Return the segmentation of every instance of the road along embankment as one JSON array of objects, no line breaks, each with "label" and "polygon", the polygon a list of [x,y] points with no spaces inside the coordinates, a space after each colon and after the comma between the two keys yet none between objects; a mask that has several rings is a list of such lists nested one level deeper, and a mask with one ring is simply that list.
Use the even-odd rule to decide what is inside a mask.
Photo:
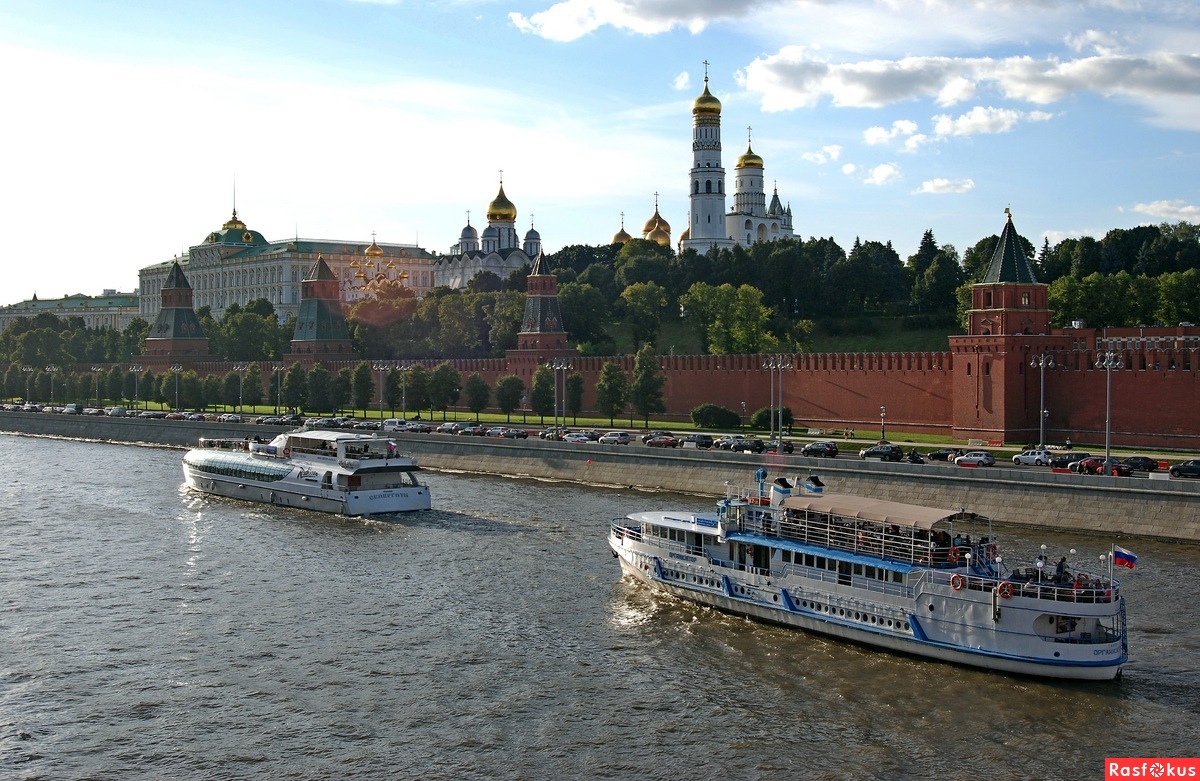
[{"label": "road along embankment", "polygon": [[[1119,536],[1160,538],[1192,543],[1200,542],[1200,481],[1123,478],[1052,473],[1046,470],[995,468],[968,469],[932,464],[917,465],[693,450],[657,450],[638,445],[603,445],[399,433],[394,436],[401,450],[412,452],[426,468],[548,479],[718,497],[725,494],[727,483],[741,488],[750,484],[757,469],[764,466],[773,477],[819,475],[829,491],[882,498],[928,506],[967,509],[1003,522],[1042,528]],[[245,424],[53,415],[38,413],[0,413],[0,431],[28,434],[183,447],[194,445],[200,437],[270,437],[281,429]]]}]

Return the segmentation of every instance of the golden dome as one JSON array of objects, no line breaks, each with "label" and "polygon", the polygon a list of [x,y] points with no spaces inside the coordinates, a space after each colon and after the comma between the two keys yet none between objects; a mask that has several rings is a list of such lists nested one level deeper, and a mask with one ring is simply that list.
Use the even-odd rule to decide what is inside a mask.
[{"label": "golden dome", "polygon": [[506,197],[501,183],[499,191],[495,199],[489,204],[486,217],[489,221],[500,222],[510,222],[515,221],[517,214],[516,206]]},{"label": "golden dome", "polygon": [[384,254],[383,250],[379,247],[373,238],[372,243],[364,250],[364,255],[368,257],[382,257]]},{"label": "golden dome", "polygon": [[754,153],[750,145],[748,144],[747,152],[739,157],[736,166],[737,169],[751,167],[760,168],[764,167],[762,158]]},{"label": "golden dome", "polygon": [[670,247],[671,245],[669,232],[659,225],[647,235],[646,239],[654,242],[664,247]]},{"label": "golden dome", "polygon": [[705,81],[704,92],[693,102],[693,115],[708,114],[719,115],[721,112],[721,102],[709,92],[708,85],[708,80],[706,76]]},{"label": "golden dome", "polygon": [[632,236],[622,228],[613,236],[611,243],[614,244],[622,244],[626,243],[632,239]]},{"label": "golden dome", "polygon": [[690,239],[690,227],[686,228],[680,236],[678,242],[679,246],[682,246],[682,244]]},{"label": "golden dome", "polygon": [[662,218],[656,205],[655,211],[651,218],[647,221],[643,227],[643,235],[648,239],[650,233],[654,231],[656,228],[660,228],[669,235],[671,227],[667,221]]}]

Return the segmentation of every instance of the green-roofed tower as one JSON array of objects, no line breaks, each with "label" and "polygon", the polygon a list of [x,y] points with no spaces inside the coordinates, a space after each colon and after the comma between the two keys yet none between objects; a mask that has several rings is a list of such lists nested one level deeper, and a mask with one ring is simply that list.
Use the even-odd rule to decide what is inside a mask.
[{"label": "green-roofed tower", "polygon": [[338,278],[319,254],[307,277],[302,283],[300,307],[291,344],[291,357],[311,359],[323,358],[352,359],[356,357],[351,345],[341,301]]},{"label": "green-roofed tower", "polygon": [[161,291],[161,306],[145,342],[145,355],[174,360],[185,358],[191,360],[207,358],[209,354],[209,341],[202,328],[193,308],[193,291],[180,265],[177,261],[171,269]]},{"label": "green-roofed tower", "polygon": [[1049,334],[1051,326],[1047,292],[1048,286],[1039,282],[1023,249],[1024,243],[1014,227],[1010,209],[1005,209],[1007,219],[983,279],[972,287],[972,307],[969,313],[969,335],[986,335]]}]

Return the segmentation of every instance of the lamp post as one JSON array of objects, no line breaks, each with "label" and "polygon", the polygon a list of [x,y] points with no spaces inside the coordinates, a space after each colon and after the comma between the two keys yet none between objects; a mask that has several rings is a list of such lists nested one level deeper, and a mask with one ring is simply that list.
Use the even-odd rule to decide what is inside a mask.
[{"label": "lamp post", "polygon": [[54,402],[54,376],[59,370],[59,366],[52,364],[45,367],[45,371],[50,374],[50,402],[52,406]]},{"label": "lamp post", "polygon": [[22,367],[22,371],[25,373],[27,378],[26,383],[27,387],[25,397],[25,402],[30,403],[30,384],[34,370],[34,367],[26,365]]},{"label": "lamp post", "polygon": [[135,409],[140,408],[140,399],[138,390],[139,382],[139,374],[143,371],[143,367],[139,365],[130,365],[130,372],[134,373],[135,381],[135,390],[134,403]]},{"label": "lamp post", "polygon": [[745,419],[747,409],[746,402],[742,400],[741,405],[741,415],[739,420],[741,432],[744,433]]},{"label": "lamp post", "polygon": [[406,382],[407,378],[407,373],[411,367],[411,365],[402,365],[399,369],[402,380],[402,419],[407,420],[406,408],[407,400],[407,386]]},{"label": "lamp post", "polygon": [[570,363],[565,359],[552,359],[545,365],[554,372],[554,423],[555,439],[560,439],[559,432],[558,419],[560,399],[559,392],[559,373],[562,372],[564,393],[563,394],[563,421],[565,426],[565,372],[571,368]]},{"label": "lamp post", "polygon": [[248,369],[247,365],[243,363],[239,363],[234,366],[234,370],[239,374],[239,390],[238,413],[242,413],[243,397],[244,372]]},{"label": "lamp post", "polygon": [[174,364],[169,368],[175,375],[175,401],[174,410],[179,411],[179,383],[180,377],[183,367],[179,364]]},{"label": "lamp post", "polygon": [[1112,351],[1103,352],[1095,365],[1106,370],[1106,407],[1105,430],[1105,454],[1104,469],[1109,469],[1111,422],[1111,373],[1113,369],[1123,369],[1123,362],[1119,353]]},{"label": "lamp post", "polygon": [[276,415],[280,414],[282,406],[281,404],[282,386],[284,375],[284,366],[283,361],[273,365],[275,376],[275,381],[277,392],[277,401],[275,411]]},{"label": "lamp post", "polygon": [[886,406],[881,404],[880,408],[881,426],[881,440],[886,440]]},{"label": "lamp post", "polygon": [[103,371],[103,367],[97,366],[92,366],[92,370],[94,374],[94,379],[96,398],[96,405],[98,409],[101,405],[99,383],[99,374]]},{"label": "lamp post", "polygon": [[387,366],[384,362],[376,362],[372,364],[372,369],[378,372],[378,385],[379,397],[378,401],[379,407],[381,425],[384,418],[384,394],[383,390],[384,376]]},{"label": "lamp post", "polygon": [[1039,428],[1039,440],[1038,447],[1044,449],[1046,445],[1045,430],[1045,422],[1048,415],[1048,411],[1045,406],[1045,368],[1053,369],[1056,365],[1053,356],[1046,353],[1042,353],[1031,360],[1030,366],[1039,368],[1040,378]]},{"label": "lamp post", "polygon": [[[771,371],[770,430],[770,439],[782,441],[783,417],[783,370],[793,368],[791,360],[783,354],[770,356],[762,367]],[[778,405],[776,405],[776,388],[775,377],[777,373],[779,377],[778,388]],[[776,436],[776,425],[778,421],[778,436]],[[778,418],[775,414],[778,409]]]}]

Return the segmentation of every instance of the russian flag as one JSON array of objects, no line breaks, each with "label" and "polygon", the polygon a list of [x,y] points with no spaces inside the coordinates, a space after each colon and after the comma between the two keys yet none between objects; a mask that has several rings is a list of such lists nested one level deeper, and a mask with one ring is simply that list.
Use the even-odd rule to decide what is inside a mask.
[{"label": "russian flag", "polygon": [[397,448],[394,442],[388,440],[387,447],[387,453],[388,457],[394,457],[397,453]]},{"label": "russian flag", "polygon": [[1137,556],[1133,553],[1119,546],[1113,545],[1113,551],[1114,563],[1131,569],[1135,568],[1137,560]]}]

